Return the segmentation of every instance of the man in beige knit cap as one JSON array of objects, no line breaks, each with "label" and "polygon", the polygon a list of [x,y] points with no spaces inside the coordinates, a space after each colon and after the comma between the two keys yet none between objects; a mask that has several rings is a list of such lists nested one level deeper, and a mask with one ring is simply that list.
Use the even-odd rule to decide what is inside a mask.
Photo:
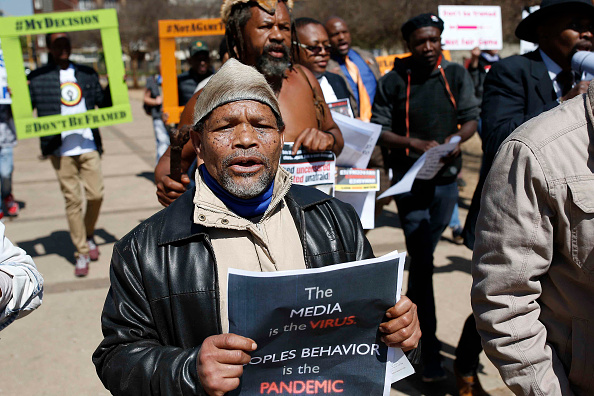
[{"label": "man in beige knit cap", "polygon": [[[196,102],[191,142],[203,163],[195,174],[196,188],[185,193],[171,205],[140,225],[115,245],[110,270],[111,287],[102,314],[103,340],[92,358],[100,378],[113,395],[134,394],[197,394],[222,395],[238,387],[243,370],[257,346],[253,340],[228,332],[226,277],[229,268],[263,272],[320,267],[373,257],[373,253],[353,208],[315,189],[291,184],[290,174],[278,165],[286,130],[276,96],[263,76],[253,68],[231,59],[211,79]],[[390,320],[379,325],[382,339],[387,345],[410,350],[417,346],[420,334],[415,305],[405,297],[385,313]]]}]

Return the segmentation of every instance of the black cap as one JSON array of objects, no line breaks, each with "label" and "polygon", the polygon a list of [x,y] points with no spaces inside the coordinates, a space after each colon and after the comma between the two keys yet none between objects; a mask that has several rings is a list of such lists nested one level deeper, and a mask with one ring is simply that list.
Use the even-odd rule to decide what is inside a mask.
[{"label": "black cap", "polygon": [[404,39],[407,41],[409,40],[411,34],[417,29],[430,26],[431,27],[435,27],[439,29],[441,34],[444,29],[444,21],[436,15],[431,13],[427,13],[416,16],[410,19],[402,25],[401,30]]},{"label": "black cap", "polygon": [[534,43],[538,42],[537,28],[541,25],[546,18],[556,13],[568,10],[582,10],[587,15],[594,17],[594,7],[591,0],[543,0],[538,10],[532,13],[522,20],[516,29],[515,34],[519,39]]}]

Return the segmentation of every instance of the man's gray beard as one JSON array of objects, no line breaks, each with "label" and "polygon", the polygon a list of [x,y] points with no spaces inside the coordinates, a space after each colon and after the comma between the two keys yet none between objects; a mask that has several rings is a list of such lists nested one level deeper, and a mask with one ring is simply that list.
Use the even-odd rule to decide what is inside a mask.
[{"label": "man's gray beard", "polygon": [[[249,150],[242,153],[237,153],[234,155],[230,155],[223,160],[223,168],[225,171],[221,173],[221,180],[219,180],[219,184],[227,191],[231,194],[242,199],[251,199],[263,193],[268,187],[273,180],[275,175],[272,170],[270,160],[259,153],[255,152],[249,152]],[[230,161],[239,156],[256,156],[263,161],[265,169],[263,173],[254,181],[249,182],[245,185],[240,185],[236,184],[231,176],[228,172],[228,168]],[[248,178],[253,176],[253,173],[248,173],[244,174],[241,174],[241,177]]]},{"label": "man's gray beard", "polygon": [[264,54],[258,60],[256,68],[260,71],[263,75],[271,77],[284,77],[287,69],[289,68],[290,64],[288,57],[286,58],[279,58],[281,59],[271,57]]}]

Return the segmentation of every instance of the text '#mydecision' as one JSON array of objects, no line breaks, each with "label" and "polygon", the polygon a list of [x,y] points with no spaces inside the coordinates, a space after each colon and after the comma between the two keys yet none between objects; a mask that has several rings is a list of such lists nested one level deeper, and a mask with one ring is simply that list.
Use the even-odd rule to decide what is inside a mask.
[{"label": "text '#mydecision'", "polygon": [[20,20],[16,21],[16,30],[19,31],[25,30],[26,32],[57,27],[65,27],[98,25],[100,21],[98,16],[94,15],[89,16],[64,17],[60,18],[51,18],[47,17],[40,20],[33,19],[27,20]]}]

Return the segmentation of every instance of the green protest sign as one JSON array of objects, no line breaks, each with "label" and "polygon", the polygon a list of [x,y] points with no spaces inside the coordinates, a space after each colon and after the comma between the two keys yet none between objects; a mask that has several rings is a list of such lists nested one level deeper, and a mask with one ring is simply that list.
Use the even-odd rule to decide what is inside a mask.
[{"label": "green protest sign", "polygon": [[[71,129],[92,128],[132,121],[132,117],[127,88],[124,81],[124,70],[116,9],[104,9],[95,11],[51,13],[20,17],[8,17],[0,18],[0,38],[4,55],[9,85],[12,91],[12,111],[19,139],[38,137],[57,134]],[[28,88],[19,36],[90,30],[100,30],[104,52],[110,90],[113,106],[101,109],[91,109],[83,113],[72,115],[58,115],[39,117],[33,117],[33,111]]]}]

